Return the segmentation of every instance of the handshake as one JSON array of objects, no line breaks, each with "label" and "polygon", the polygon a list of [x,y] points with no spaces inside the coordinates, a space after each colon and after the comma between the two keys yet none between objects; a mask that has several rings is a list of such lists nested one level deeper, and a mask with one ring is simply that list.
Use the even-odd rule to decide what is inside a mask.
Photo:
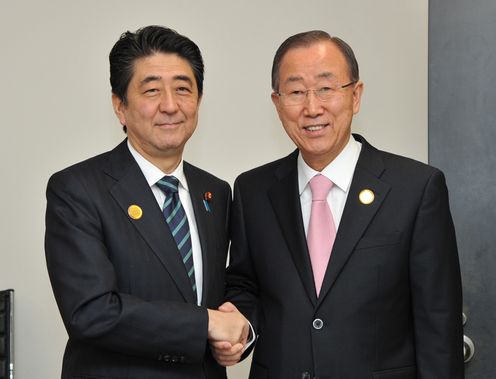
[{"label": "handshake", "polygon": [[211,348],[212,354],[219,364],[226,367],[236,364],[240,359],[246,345],[249,334],[250,327],[248,321],[237,309],[232,303],[226,302],[219,307],[218,310],[208,309],[208,315],[209,319],[208,326],[208,338]]}]

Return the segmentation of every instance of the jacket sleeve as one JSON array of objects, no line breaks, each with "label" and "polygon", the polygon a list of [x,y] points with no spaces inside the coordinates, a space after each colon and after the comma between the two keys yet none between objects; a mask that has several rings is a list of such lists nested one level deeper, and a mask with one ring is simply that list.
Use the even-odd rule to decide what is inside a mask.
[{"label": "jacket sleeve", "polygon": [[449,208],[448,194],[443,174],[437,170],[427,182],[415,223],[411,244],[410,259],[410,274],[417,368],[419,378],[432,379],[459,379],[464,378],[462,312],[462,291],[458,255],[454,227]]},{"label": "jacket sleeve", "polygon": [[[255,270],[250,255],[250,250],[244,216],[242,195],[239,183],[237,179],[234,185],[234,198],[231,215],[231,225],[230,232],[231,236],[230,257],[226,278],[226,300],[231,301],[250,322],[257,335],[259,317],[258,306],[258,283]],[[243,358],[247,356],[255,344],[252,344],[249,350],[244,354]]]}]

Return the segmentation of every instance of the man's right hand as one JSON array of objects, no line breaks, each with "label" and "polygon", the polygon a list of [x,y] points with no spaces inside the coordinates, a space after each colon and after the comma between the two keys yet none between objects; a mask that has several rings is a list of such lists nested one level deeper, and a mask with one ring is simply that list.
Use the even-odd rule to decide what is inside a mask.
[{"label": "man's right hand", "polygon": [[232,303],[225,303],[217,310],[208,309],[209,320],[208,325],[208,338],[210,342],[228,342],[233,345],[240,343],[244,346],[246,343],[249,333],[249,325],[247,320],[237,309]]},{"label": "man's right hand", "polygon": [[232,303],[226,302],[217,310],[208,309],[209,318],[208,331],[208,338],[211,345],[213,354],[218,363],[224,366],[229,366],[238,362],[244,350],[249,334],[249,325],[247,320],[237,309]]}]

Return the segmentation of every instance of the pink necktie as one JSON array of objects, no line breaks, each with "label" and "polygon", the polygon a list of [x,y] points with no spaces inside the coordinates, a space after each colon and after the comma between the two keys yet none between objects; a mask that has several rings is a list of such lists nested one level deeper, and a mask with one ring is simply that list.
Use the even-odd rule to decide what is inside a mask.
[{"label": "pink necktie", "polygon": [[319,295],[323,280],[331,253],[332,248],[336,235],[336,230],[333,218],[332,213],[327,202],[327,196],[333,184],[329,179],[322,175],[318,174],[311,179],[309,183],[312,193],[312,202],[310,218],[308,230],[307,241],[312,267],[317,295]]}]

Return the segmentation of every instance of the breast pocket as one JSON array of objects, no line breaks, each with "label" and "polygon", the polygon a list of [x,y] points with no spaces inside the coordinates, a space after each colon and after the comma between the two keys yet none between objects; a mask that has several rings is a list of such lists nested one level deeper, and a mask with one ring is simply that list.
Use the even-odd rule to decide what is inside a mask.
[{"label": "breast pocket", "polygon": [[359,241],[356,247],[356,250],[373,248],[399,244],[401,240],[401,232],[397,231],[395,232],[388,233],[373,235],[375,234],[367,234],[362,237]]}]

